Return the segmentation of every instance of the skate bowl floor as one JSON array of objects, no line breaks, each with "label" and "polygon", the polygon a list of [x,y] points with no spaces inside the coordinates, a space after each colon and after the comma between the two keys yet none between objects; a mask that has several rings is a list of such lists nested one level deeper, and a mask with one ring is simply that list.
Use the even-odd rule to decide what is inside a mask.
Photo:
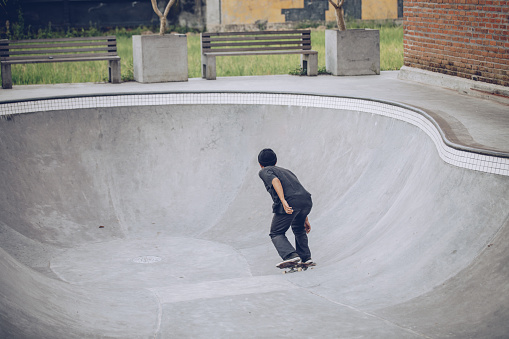
[{"label": "skate bowl floor", "polygon": [[[330,95],[191,91],[187,92],[102,95],[48,98],[3,104],[0,125],[0,338],[486,338],[506,338],[509,330],[509,158],[507,153],[463,147],[447,139],[436,121],[424,111],[392,102]],[[257,152],[268,146],[278,153],[278,166],[290,168],[313,196],[314,207],[309,217],[312,228],[309,238],[313,258],[318,264],[313,270],[285,275],[274,266],[280,261],[268,235],[271,218],[271,200],[258,176]]]}]

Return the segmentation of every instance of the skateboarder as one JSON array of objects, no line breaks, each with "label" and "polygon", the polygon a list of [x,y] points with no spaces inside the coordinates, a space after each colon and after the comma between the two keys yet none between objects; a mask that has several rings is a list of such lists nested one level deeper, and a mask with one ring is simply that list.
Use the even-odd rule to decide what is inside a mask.
[{"label": "skateboarder", "polygon": [[[276,249],[283,260],[277,267],[283,266],[289,262],[302,262],[308,264],[312,264],[311,254],[308,245],[308,239],[307,235],[311,229],[310,223],[308,217],[312,207],[312,202],[311,195],[301,184],[295,175],[290,171],[281,167],[275,166],[277,162],[277,157],[275,153],[272,149],[263,149],[258,156],[258,161],[261,167],[259,174],[273,200],[273,204],[272,208],[274,213],[271,225],[270,234],[271,239]],[[285,235],[290,226],[295,236],[296,249],[294,248]]]}]

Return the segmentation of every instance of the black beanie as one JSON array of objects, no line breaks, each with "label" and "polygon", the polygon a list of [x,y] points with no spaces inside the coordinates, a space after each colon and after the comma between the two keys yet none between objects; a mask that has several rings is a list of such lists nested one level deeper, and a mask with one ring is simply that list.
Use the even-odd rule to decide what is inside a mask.
[{"label": "black beanie", "polygon": [[258,157],[258,161],[261,165],[265,167],[269,166],[273,166],[275,165],[277,161],[277,157],[275,153],[272,149],[264,149],[259,153]]}]

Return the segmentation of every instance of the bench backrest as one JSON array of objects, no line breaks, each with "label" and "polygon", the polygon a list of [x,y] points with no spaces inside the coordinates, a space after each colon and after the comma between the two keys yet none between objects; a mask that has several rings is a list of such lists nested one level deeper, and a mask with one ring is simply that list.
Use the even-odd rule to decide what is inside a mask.
[{"label": "bench backrest", "polygon": [[311,30],[292,30],[290,31],[269,31],[247,32],[228,32],[206,33],[201,33],[201,41],[202,53],[213,52],[239,52],[290,50],[311,50]]},{"label": "bench backrest", "polygon": [[94,57],[113,56],[117,56],[117,45],[115,36],[107,36],[103,37],[64,38],[54,39],[13,40],[4,39],[0,40],[0,60],[4,61],[13,60],[27,60],[45,58],[54,59],[94,56]]}]

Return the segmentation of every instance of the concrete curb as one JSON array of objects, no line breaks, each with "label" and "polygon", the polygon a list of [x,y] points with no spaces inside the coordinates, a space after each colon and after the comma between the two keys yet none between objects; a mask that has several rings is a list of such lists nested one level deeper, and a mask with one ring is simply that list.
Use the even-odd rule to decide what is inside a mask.
[{"label": "concrete curb", "polygon": [[425,84],[435,86],[451,89],[463,94],[484,99],[487,99],[499,102],[505,104],[509,104],[509,88],[503,86],[476,81],[448,75],[405,66],[404,66],[399,70],[398,79],[403,80],[407,80]]}]

